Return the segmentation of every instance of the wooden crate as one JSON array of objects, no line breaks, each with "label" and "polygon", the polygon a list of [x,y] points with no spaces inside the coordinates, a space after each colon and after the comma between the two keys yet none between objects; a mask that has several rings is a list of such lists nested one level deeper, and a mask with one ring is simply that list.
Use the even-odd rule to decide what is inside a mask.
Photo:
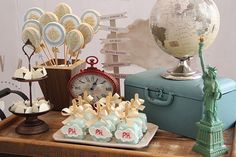
[{"label": "wooden crate", "polygon": [[[64,107],[69,107],[71,103],[71,96],[70,96],[68,91],[67,84],[71,77],[80,72],[80,70],[85,68],[87,66],[86,65],[85,61],[79,60],[71,65],[72,66],[59,66],[64,63],[64,59],[58,59],[58,66],[44,66],[47,71],[48,76],[46,80],[39,81],[39,84],[44,95],[45,99],[50,101],[50,103],[54,104],[54,108],[53,110],[57,111],[61,111]],[[50,65],[50,61],[46,62],[46,65]],[[40,65],[44,65],[44,62],[43,64]]]}]

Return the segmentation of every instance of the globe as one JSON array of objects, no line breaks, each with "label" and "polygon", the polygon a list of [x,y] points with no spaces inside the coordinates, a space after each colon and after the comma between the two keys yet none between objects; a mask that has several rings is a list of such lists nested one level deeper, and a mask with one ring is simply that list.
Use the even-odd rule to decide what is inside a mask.
[{"label": "globe", "polygon": [[213,0],[157,0],[151,12],[150,19],[150,26],[151,32],[158,46],[165,52],[177,58],[181,59],[190,57],[195,55],[198,51],[198,45],[200,36],[204,36],[204,40],[205,48],[212,44],[218,34],[220,22],[220,15],[217,7]]}]

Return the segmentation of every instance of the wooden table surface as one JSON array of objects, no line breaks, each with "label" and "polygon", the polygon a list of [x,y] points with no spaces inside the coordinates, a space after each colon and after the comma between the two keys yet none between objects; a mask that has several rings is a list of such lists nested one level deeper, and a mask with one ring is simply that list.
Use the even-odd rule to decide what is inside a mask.
[{"label": "wooden table surface", "polygon": [[[23,120],[13,115],[0,123],[0,153],[13,154],[33,156],[64,157],[105,157],[124,157],[139,156],[143,157],[147,156],[168,157],[178,157],[182,156],[193,157],[198,157],[202,156],[191,151],[193,144],[194,146],[195,141],[191,139],[182,137],[168,132],[159,130],[150,143],[148,147],[138,150],[119,149],[93,146],[76,144],[65,143],[61,143],[53,141],[52,135],[62,126],[61,121],[65,119],[65,117],[62,117],[59,112],[49,112],[49,113],[41,117],[40,118],[49,124],[50,128],[48,132],[38,135],[28,136],[23,135],[19,135],[15,133],[15,127]],[[234,127],[224,132],[225,139],[225,143],[229,149],[229,153],[224,157],[236,157],[235,144],[233,144],[234,138]]]}]

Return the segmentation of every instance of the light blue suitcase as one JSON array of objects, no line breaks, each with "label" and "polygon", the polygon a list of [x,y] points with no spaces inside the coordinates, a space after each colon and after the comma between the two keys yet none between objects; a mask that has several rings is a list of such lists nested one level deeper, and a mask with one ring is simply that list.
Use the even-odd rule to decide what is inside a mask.
[{"label": "light blue suitcase", "polygon": [[[135,93],[139,93],[140,97],[144,99],[146,107],[144,111],[147,115],[148,121],[157,124],[161,129],[169,131],[192,138],[196,138],[197,132],[196,122],[197,122],[202,118],[203,110],[203,86],[202,79],[193,80],[187,81],[176,81],[164,79],[160,76],[165,70],[163,69],[154,69],[129,76],[125,81],[125,96],[126,100],[130,100],[134,95]],[[218,114],[219,118],[223,121],[224,125],[224,129],[230,128],[234,124],[236,120],[236,84],[233,80],[225,78],[219,78],[218,80],[221,91],[223,95],[221,99],[217,102],[218,110]]]}]

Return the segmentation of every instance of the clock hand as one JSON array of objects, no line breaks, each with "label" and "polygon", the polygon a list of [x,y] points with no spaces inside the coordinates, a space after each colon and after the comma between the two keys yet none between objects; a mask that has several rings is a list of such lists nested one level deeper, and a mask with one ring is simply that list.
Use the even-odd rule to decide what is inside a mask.
[{"label": "clock hand", "polygon": [[98,79],[98,77],[95,82],[92,84],[97,85]]},{"label": "clock hand", "polygon": [[97,77],[96,81],[95,81],[90,89],[90,90],[94,90],[94,89],[97,85],[98,79]]}]

